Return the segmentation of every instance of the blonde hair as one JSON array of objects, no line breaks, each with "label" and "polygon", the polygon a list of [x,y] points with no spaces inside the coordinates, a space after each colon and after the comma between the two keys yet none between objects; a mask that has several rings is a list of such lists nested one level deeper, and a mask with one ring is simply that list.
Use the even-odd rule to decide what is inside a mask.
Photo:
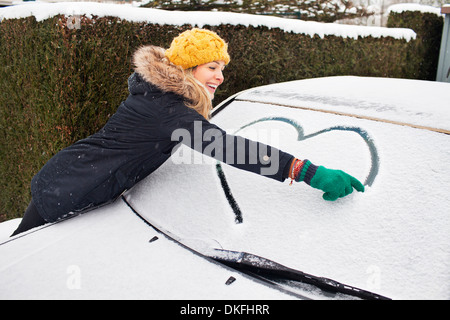
[{"label": "blonde hair", "polygon": [[212,109],[212,104],[211,97],[206,88],[194,77],[193,73],[194,67],[185,70],[185,79],[188,85],[188,89],[189,93],[188,92],[189,101],[185,102],[188,107],[193,109],[207,119],[211,118],[210,117],[210,112]]},{"label": "blonde hair", "polygon": [[166,58],[164,49],[156,46],[143,46],[137,50],[133,56],[133,63],[135,66],[135,71],[139,74],[147,81],[165,92],[173,92],[183,97],[186,105],[196,111],[207,119],[209,119],[209,115],[212,108],[211,96],[207,90],[193,75],[193,71],[194,67],[188,69],[184,69],[180,66],[175,65]]}]

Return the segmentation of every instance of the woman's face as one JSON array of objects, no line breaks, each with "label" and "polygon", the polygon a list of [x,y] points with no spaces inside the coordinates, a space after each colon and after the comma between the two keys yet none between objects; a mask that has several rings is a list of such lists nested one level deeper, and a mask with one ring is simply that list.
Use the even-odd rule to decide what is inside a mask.
[{"label": "woman's face", "polygon": [[192,73],[195,79],[202,83],[211,95],[212,99],[217,88],[224,80],[222,71],[224,70],[225,66],[225,61],[214,61],[209,63],[203,64],[198,66],[193,69]]}]

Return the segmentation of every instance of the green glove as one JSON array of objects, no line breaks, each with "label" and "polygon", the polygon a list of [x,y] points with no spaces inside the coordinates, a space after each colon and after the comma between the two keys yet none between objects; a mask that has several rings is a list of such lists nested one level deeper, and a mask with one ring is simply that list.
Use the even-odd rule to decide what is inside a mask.
[{"label": "green glove", "polygon": [[340,170],[336,170],[328,169],[322,166],[317,167],[308,160],[305,160],[303,167],[295,180],[298,181],[303,181],[312,187],[324,191],[323,200],[334,201],[340,197],[343,197],[353,192],[353,188],[360,192],[364,192],[364,185],[358,180],[352,176]]}]

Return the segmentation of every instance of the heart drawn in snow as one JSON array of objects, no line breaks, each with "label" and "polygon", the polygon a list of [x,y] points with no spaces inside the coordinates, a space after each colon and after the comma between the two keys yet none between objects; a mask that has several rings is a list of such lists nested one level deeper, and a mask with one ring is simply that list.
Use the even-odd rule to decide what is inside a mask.
[{"label": "heart drawn in snow", "polygon": [[[305,136],[303,128],[299,123],[291,119],[283,117],[265,117],[247,124],[238,129],[235,134],[244,129],[256,124],[267,121],[280,121],[288,124],[295,128],[298,134],[297,141],[302,141],[319,135],[323,133],[335,131],[349,131],[358,134],[364,141],[370,152],[371,163],[369,171],[363,184],[371,187],[378,173],[379,165],[379,158],[377,149],[372,139],[366,131],[360,127],[350,126],[335,126],[318,131]],[[217,162],[216,169],[218,175],[227,200],[235,214],[235,223],[243,223],[243,217],[242,212],[233,196],[220,162]]]}]

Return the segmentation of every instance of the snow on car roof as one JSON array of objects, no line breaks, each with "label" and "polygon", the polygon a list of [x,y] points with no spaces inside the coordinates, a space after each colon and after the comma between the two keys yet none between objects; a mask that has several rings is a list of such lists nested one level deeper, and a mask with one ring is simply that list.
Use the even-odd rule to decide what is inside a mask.
[{"label": "snow on car roof", "polygon": [[378,78],[347,76],[331,77],[308,79],[270,85],[248,90],[238,96],[240,100],[263,102],[317,110],[372,119],[388,121],[436,130],[442,130],[450,134],[450,104],[449,100],[450,84],[443,82],[439,82],[386,78]]}]

